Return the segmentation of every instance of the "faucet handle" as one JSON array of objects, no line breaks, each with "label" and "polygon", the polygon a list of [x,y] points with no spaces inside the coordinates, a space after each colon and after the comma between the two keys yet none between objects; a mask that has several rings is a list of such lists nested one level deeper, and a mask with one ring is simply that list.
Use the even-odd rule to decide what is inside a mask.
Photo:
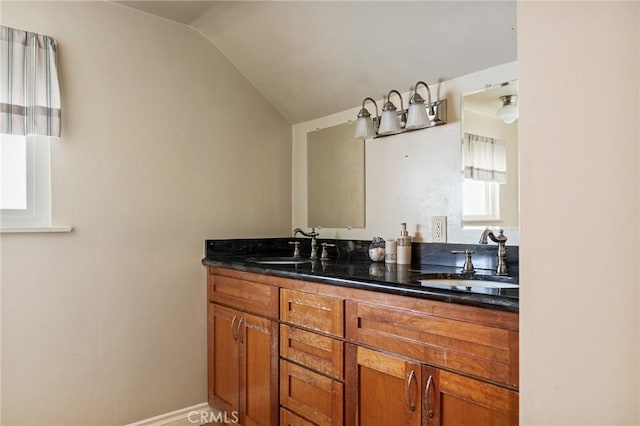
[{"label": "faucet handle", "polygon": [[465,254],[466,256],[465,262],[463,266],[462,273],[475,273],[475,269],[473,264],[472,261],[472,256],[475,252],[472,250],[466,249],[468,250],[461,251],[463,250],[452,250],[451,253],[454,254]]},{"label": "faucet handle", "polygon": [[288,244],[290,245],[294,245],[294,251],[293,258],[300,258],[301,256],[299,249],[300,242],[298,241],[289,241]]},{"label": "faucet handle", "polygon": [[328,254],[327,247],[334,247],[337,245],[324,242],[320,244],[322,247],[321,260],[328,260],[329,258]]}]

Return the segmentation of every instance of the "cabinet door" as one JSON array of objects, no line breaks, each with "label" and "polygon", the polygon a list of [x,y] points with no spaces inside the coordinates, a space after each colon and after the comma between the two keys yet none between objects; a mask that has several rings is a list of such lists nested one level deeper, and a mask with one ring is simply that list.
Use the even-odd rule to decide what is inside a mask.
[{"label": "cabinet door", "polygon": [[489,426],[513,426],[518,424],[518,393],[501,387],[428,366],[423,366],[423,424],[430,426],[456,426],[460,425]]},{"label": "cabinet door", "polygon": [[345,365],[346,371],[346,424],[363,425],[421,425],[421,365],[402,358],[372,350],[351,344],[347,344]]},{"label": "cabinet door", "polygon": [[277,425],[278,415],[278,327],[275,321],[244,313],[240,321],[238,338],[241,348],[240,363],[241,368],[240,375],[241,384],[240,388],[241,424],[246,426],[259,425]]},{"label": "cabinet door", "polygon": [[232,411],[238,412],[240,407],[239,355],[238,326],[242,314],[238,311],[215,304],[209,302],[208,309],[208,402],[222,411],[227,411],[230,415]]}]

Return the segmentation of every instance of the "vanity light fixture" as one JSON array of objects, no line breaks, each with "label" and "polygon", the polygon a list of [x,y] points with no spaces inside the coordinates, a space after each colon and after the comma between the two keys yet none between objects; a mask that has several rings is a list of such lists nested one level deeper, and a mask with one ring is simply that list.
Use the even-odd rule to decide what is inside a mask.
[{"label": "vanity light fixture", "polygon": [[[409,106],[406,127],[406,129],[415,130],[425,128],[435,119],[435,111],[431,99],[431,93],[428,85],[424,81],[420,81],[415,84],[414,92],[409,101]],[[428,101],[428,108],[425,104],[425,101],[418,92],[418,85],[422,85],[427,89]]]},{"label": "vanity light fixture", "polygon": [[[354,138],[377,138],[436,126],[446,124],[446,100],[432,102],[430,88],[425,82],[419,81],[415,86],[413,94],[410,99],[408,109],[404,109],[404,103],[401,93],[395,89],[389,91],[382,109],[382,115],[378,116],[378,108],[376,103],[372,98],[368,97],[363,100],[362,107],[358,114]],[[372,118],[370,112],[364,107],[367,101],[373,102],[376,108],[376,116]],[[418,85],[423,85],[427,90],[428,104],[418,92]],[[400,99],[400,111],[390,99],[392,94],[396,94]]]},{"label": "vanity light fixture", "polygon": [[[368,97],[363,100],[362,107],[358,114],[356,123],[355,138],[371,138],[376,136],[379,122],[377,117],[379,116],[377,103],[372,98]],[[370,112],[365,108],[365,104],[368,100],[373,103],[375,107],[376,111],[376,115],[372,120]]]},{"label": "vanity light fixture", "polygon": [[[405,123],[404,107],[402,95],[397,90],[393,89],[388,93],[386,102],[384,104],[382,110],[382,115],[380,121],[380,126],[378,131],[378,135],[391,135],[400,133],[404,130],[401,121]],[[401,107],[400,115],[395,105],[391,102],[390,98],[393,93],[397,94],[400,99]]]},{"label": "vanity light fixture", "polygon": [[519,114],[519,110],[517,104],[517,95],[508,95],[504,96],[501,96],[500,99],[504,105],[496,112],[496,117],[506,124],[510,124],[514,122],[518,119]]}]

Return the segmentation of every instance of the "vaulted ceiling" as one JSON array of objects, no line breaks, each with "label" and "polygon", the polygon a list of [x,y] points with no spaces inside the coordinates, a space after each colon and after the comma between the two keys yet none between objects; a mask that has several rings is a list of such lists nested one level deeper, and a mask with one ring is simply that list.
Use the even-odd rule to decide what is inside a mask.
[{"label": "vaulted ceiling", "polygon": [[516,59],[516,1],[510,1],[446,1],[304,2],[186,1],[121,1],[120,3],[190,25],[210,40],[290,123],[297,123],[358,106],[366,95],[380,100],[391,88],[406,92],[420,79],[432,84]]}]

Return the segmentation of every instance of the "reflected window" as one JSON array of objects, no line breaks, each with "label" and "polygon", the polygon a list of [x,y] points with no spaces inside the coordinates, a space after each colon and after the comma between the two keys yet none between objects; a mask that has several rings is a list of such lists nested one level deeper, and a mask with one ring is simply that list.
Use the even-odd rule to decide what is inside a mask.
[{"label": "reflected window", "polygon": [[462,219],[467,222],[480,221],[484,222],[489,221],[500,221],[500,184],[496,182],[488,182],[469,179],[463,179],[462,190]]}]

